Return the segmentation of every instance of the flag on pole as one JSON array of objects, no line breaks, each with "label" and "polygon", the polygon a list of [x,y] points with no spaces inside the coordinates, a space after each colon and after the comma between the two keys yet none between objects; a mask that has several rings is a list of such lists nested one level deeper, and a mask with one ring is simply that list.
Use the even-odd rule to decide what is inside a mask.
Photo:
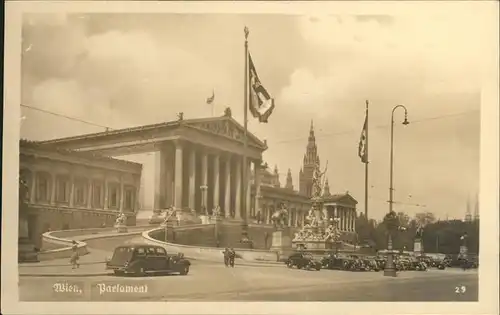
[{"label": "flag on pole", "polygon": [[258,118],[260,123],[267,123],[269,117],[272,113],[275,107],[274,100],[269,94],[262,84],[258,76],[250,54],[248,54],[249,64],[249,85],[250,96],[249,109],[254,118]]},{"label": "flag on pole", "polygon": [[358,155],[363,163],[368,163],[367,141],[367,129],[368,117],[366,114],[365,120],[361,134],[360,138],[358,151]]},{"label": "flag on pole", "polygon": [[209,105],[211,105],[214,101],[215,97],[214,90],[212,92],[212,96],[206,99],[206,103]]}]

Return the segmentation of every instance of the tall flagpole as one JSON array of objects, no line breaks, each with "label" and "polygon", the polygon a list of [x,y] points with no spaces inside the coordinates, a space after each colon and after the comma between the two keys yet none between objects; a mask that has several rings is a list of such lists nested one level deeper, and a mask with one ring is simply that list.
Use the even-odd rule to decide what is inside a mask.
[{"label": "tall flagpole", "polygon": [[248,178],[247,180],[248,172],[247,158],[248,138],[248,39],[249,31],[246,25],[244,29],[245,37],[245,58],[244,91],[244,141],[243,164],[243,208],[243,212],[242,237],[241,242],[248,242],[248,217],[247,208]]},{"label": "tall flagpole", "polygon": [[368,145],[369,141],[368,139],[368,135],[369,123],[368,125],[369,119],[369,114],[368,107],[369,103],[367,99],[366,101],[366,117],[365,144],[365,154],[366,158],[365,165],[365,217],[368,221],[368,174],[369,166],[368,168],[369,162],[369,158],[368,156],[369,152]]}]

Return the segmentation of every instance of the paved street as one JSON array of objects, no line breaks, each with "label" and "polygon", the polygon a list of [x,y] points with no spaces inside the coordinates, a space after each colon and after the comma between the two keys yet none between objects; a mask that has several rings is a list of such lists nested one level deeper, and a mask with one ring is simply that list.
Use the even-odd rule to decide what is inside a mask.
[{"label": "paved street", "polygon": [[[171,275],[167,276],[137,277],[128,277],[102,276],[74,278],[68,277],[57,278],[53,277],[20,277],[20,298],[25,301],[98,300],[122,301],[129,300],[204,300],[233,301],[237,300],[274,301],[384,301],[390,300],[401,301],[470,301],[477,300],[477,275],[476,271],[447,270],[443,271],[433,270],[426,272],[411,272],[401,273],[398,278],[383,277],[382,273],[368,272],[350,272],[323,270],[318,272],[292,269],[281,267],[236,266],[236,268],[226,268],[221,264],[194,262],[188,276]],[[100,284],[147,285],[147,293],[110,293],[98,294],[96,285]],[[82,288],[82,295],[54,293],[53,286],[57,283],[75,284]],[[465,293],[455,293],[455,287],[466,287]]]},{"label": "paved street", "polygon": [[[160,300],[181,301],[191,300],[208,301],[401,301],[477,301],[478,291],[478,278],[476,270],[464,271],[458,269],[432,270],[425,272],[402,272],[395,278],[384,277],[381,272],[351,272],[327,270],[312,271],[289,269],[282,265],[270,265],[260,264],[238,265],[234,268],[226,268],[222,263],[215,263],[193,260],[190,272],[187,276],[174,275],[143,277],[117,277],[113,275],[105,275],[104,263],[83,264],[79,269],[72,271],[66,258],[46,263],[55,265],[46,267],[25,266],[19,269],[24,273],[28,268],[32,276],[19,278],[20,300],[27,301],[118,301],[143,300],[156,301]],[[82,257],[82,262],[102,262],[105,257],[111,255],[111,250],[122,243],[141,242],[141,237],[128,236],[110,239],[88,240],[90,254]],[[112,292],[113,285],[127,286],[137,288],[138,292]],[[69,273],[74,272],[74,276],[50,277],[35,276],[46,272],[58,273]],[[455,293],[455,287],[465,288],[464,292]]]}]

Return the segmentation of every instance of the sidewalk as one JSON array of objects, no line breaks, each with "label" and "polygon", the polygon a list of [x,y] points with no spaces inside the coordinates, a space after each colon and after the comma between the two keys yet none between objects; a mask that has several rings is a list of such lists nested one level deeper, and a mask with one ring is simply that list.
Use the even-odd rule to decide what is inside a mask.
[{"label": "sidewalk", "polygon": [[110,253],[106,251],[89,248],[89,254],[82,256],[81,255],[79,260],[80,268],[73,269],[68,258],[55,259],[48,262],[34,263],[22,263],[18,264],[19,276],[42,276],[46,277],[65,276],[90,276],[107,275],[111,273],[105,270],[105,264],[106,258],[110,256]]}]

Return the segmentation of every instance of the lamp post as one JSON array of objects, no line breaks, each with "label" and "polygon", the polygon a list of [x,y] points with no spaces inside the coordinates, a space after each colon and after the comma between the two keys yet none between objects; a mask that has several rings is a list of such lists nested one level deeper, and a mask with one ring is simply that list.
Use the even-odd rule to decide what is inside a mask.
[{"label": "lamp post", "polygon": [[[396,105],[393,109],[391,114],[391,118],[390,153],[390,177],[389,200],[389,213],[393,213],[393,170],[394,140],[394,114],[395,110],[399,108],[403,108],[405,112],[404,120],[402,124],[407,126],[409,123],[407,117],[408,112],[404,105]],[[393,262],[392,243],[392,234],[389,230],[388,241],[388,256],[386,268],[384,268],[384,276],[389,276],[396,277],[396,270]]]}]

